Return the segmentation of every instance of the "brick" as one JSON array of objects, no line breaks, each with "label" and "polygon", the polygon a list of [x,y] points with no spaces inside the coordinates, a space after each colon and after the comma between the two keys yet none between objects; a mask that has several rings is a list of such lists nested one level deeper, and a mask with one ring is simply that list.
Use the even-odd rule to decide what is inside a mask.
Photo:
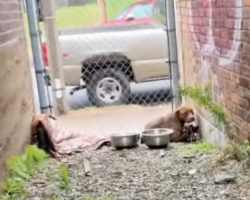
[{"label": "brick", "polygon": [[250,89],[250,79],[242,76],[239,77],[239,82],[240,86],[244,87],[248,89]]},{"label": "brick", "polygon": [[241,125],[244,121],[242,118],[237,115],[232,115],[232,119],[237,125]]},{"label": "brick", "polygon": [[240,115],[242,119],[248,123],[250,123],[250,112],[246,110],[242,110],[242,111],[241,115]]},{"label": "brick", "polygon": [[238,89],[240,81],[239,82],[240,75],[235,73],[231,73],[230,80],[236,84],[236,89]]},{"label": "brick", "polygon": [[250,66],[246,66],[242,65],[240,67],[240,75],[247,77],[250,77]]},{"label": "brick", "polygon": [[19,20],[23,17],[22,16],[21,12],[17,11],[18,12],[0,12],[0,22],[3,22],[13,20]]},{"label": "brick", "polygon": [[243,109],[237,106],[236,105],[234,112],[235,115],[238,116],[242,119],[243,119],[241,115],[242,115]]},{"label": "brick", "polygon": [[218,69],[218,74],[219,76],[224,78],[228,80],[230,80],[231,74],[231,72],[225,69],[221,68]]},{"label": "brick", "polygon": [[218,29],[218,32],[221,34],[217,35],[224,39],[228,39],[233,40],[234,38],[234,31],[233,30],[222,28],[224,29]]},{"label": "brick", "polygon": [[250,98],[250,90],[246,88],[242,87],[238,87],[238,91],[237,89],[239,95],[242,97],[246,98],[249,102]]},{"label": "brick", "polygon": [[233,103],[227,99],[226,103],[226,107],[229,111],[234,112],[236,107],[234,103]]},{"label": "brick", "polygon": [[234,18],[241,19],[242,17],[242,7],[234,8],[236,7],[232,8],[228,8],[226,9],[227,15],[229,18]]},{"label": "brick", "polygon": [[241,49],[240,50],[246,53],[249,53],[250,51],[250,44],[246,43],[242,43],[241,45]]},{"label": "brick", "polygon": [[246,6],[250,6],[250,0],[243,0],[243,5]]},{"label": "brick", "polygon": [[0,34],[4,32],[8,32],[6,31],[13,29],[22,28],[22,21],[20,20],[13,20],[11,21],[3,23],[0,23]]},{"label": "brick", "polygon": [[222,28],[230,26],[229,29],[232,25],[232,29],[234,26],[234,21],[232,20],[227,19],[229,20],[220,19],[220,18],[218,19],[213,19],[212,23],[212,27],[215,28]]},{"label": "brick", "polygon": [[[225,21],[224,24],[226,25],[224,26],[225,28],[230,28],[230,29],[233,29],[235,27],[235,20],[234,19],[224,19]],[[222,27],[223,27],[223,26]]]},{"label": "brick", "polygon": [[216,1],[212,1],[212,7],[215,8],[220,8],[224,6],[223,3],[223,1],[215,0]]},{"label": "brick", "polygon": [[234,92],[236,92],[238,90],[239,84],[235,82],[235,81],[232,77],[236,76],[235,75],[234,73],[231,73],[230,80],[228,80],[228,86],[227,84],[228,88],[229,89]]},{"label": "brick", "polygon": [[10,31],[6,32],[0,34],[0,45],[8,42],[14,39],[17,39],[22,37],[22,29],[20,28],[16,29],[14,29]]},{"label": "brick", "polygon": [[243,7],[242,10],[242,15],[243,19],[250,19],[250,7]]},{"label": "brick", "polygon": [[198,13],[199,11],[199,17],[205,17],[206,15],[206,11],[203,9],[199,9]]},{"label": "brick", "polygon": [[21,10],[20,7],[19,3],[16,1],[11,1],[7,3],[5,2],[0,2],[0,10],[3,11],[11,11],[11,12],[15,11],[19,11]]},{"label": "brick", "polygon": [[[241,71],[241,65],[238,63],[233,63],[232,65],[233,71],[235,75],[239,75]],[[237,77],[237,81],[238,79],[237,83],[239,83],[239,79],[238,81],[239,77]]]},{"label": "brick", "polygon": [[250,43],[250,31],[243,31],[245,30],[241,31],[241,37],[242,35],[241,39],[243,42],[247,42]]},{"label": "brick", "polygon": [[243,19],[242,26],[243,30],[250,30],[250,19],[245,19],[244,21]]},{"label": "brick", "polygon": [[249,66],[250,64],[250,58],[249,53],[245,52],[241,52],[240,55],[240,62],[241,64]]},{"label": "brick", "polygon": [[213,36],[216,37],[220,37],[222,33],[222,30],[218,28],[214,28],[213,31]]},{"label": "brick", "polygon": [[236,110],[235,114],[241,118],[242,120],[241,124],[245,122],[249,123],[250,121],[250,112],[247,110],[243,109],[239,107],[237,107]]},{"label": "brick", "polygon": [[234,93],[232,94],[231,95],[231,101],[235,104],[244,109],[248,109],[249,107],[249,101],[245,98],[243,98]]}]

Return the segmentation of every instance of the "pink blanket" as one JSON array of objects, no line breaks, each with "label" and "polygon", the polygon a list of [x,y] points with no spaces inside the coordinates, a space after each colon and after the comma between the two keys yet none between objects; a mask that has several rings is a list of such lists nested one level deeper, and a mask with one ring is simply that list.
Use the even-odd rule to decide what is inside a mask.
[{"label": "pink blanket", "polygon": [[[97,136],[90,133],[76,132],[68,130],[53,117],[50,115],[38,115],[33,118],[32,127],[32,136],[31,143],[37,143],[38,134],[45,134],[47,135],[50,143],[53,147],[53,152],[51,152],[54,156],[59,157],[66,154],[70,154],[74,152],[79,152],[87,150],[94,150],[98,148],[105,143],[110,141],[110,139],[104,136]],[[43,129],[42,133],[38,129],[39,127]]]}]

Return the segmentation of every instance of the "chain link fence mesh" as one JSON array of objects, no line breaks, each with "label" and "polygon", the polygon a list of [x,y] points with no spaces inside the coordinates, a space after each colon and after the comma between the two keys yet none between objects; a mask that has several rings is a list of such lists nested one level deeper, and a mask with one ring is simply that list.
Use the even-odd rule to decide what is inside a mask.
[{"label": "chain link fence mesh", "polygon": [[[84,117],[86,124],[86,132],[90,126],[93,133],[94,126],[97,132],[104,127],[108,132],[115,131],[114,122],[117,126],[117,131],[121,130],[134,131],[143,125],[154,116],[158,116],[164,114],[168,111],[170,102],[172,98],[170,84],[170,71],[168,61],[168,54],[167,35],[162,26],[156,22],[153,16],[156,11],[161,9],[157,5],[155,0],[106,0],[106,12],[103,8],[101,1],[89,0],[57,0],[57,6],[56,15],[58,28],[60,32],[59,37],[59,41],[63,56],[63,67],[65,78],[66,86],[71,88],[73,95],[69,96],[70,99],[77,98],[78,105],[70,105],[74,108],[84,107],[86,112]],[[117,115],[114,113],[119,113],[118,108],[113,109],[109,106],[122,106],[121,114]],[[90,112],[86,107],[91,107],[95,105],[95,112]],[[98,121],[98,126],[92,123],[92,118]],[[132,124],[130,116],[137,118]],[[141,109],[131,106],[135,104],[139,105]],[[116,123],[113,119],[121,121]]]}]

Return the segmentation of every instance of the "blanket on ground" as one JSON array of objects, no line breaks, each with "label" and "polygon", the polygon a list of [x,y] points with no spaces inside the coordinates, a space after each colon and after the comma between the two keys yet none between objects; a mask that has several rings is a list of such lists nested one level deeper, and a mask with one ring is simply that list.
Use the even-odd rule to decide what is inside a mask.
[{"label": "blanket on ground", "polygon": [[60,157],[66,154],[70,154],[76,152],[81,152],[87,150],[93,150],[97,149],[101,146],[110,141],[110,140],[107,136],[95,135],[88,133],[72,131],[67,129],[61,124],[57,121],[55,117],[48,115],[40,114],[42,115],[37,115],[33,117],[32,125],[32,129],[31,144],[37,144],[39,148],[41,148],[56,157]]}]

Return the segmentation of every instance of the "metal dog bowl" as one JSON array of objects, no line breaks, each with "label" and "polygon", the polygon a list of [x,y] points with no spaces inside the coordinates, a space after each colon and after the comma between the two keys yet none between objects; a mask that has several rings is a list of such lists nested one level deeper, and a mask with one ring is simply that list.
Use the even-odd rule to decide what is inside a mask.
[{"label": "metal dog bowl", "polygon": [[112,146],[116,148],[117,149],[125,148],[129,148],[136,147],[138,144],[138,142],[140,138],[140,134],[138,133],[128,133],[126,134],[113,134],[111,137],[111,142]]},{"label": "metal dog bowl", "polygon": [[142,142],[146,144],[148,147],[152,148],[156,148],[167,147],[170,142],[170,137],[172,133],[173,135],[173,130],[171,129],[147,129],[149,130],[145,130],[142,134]]}]

